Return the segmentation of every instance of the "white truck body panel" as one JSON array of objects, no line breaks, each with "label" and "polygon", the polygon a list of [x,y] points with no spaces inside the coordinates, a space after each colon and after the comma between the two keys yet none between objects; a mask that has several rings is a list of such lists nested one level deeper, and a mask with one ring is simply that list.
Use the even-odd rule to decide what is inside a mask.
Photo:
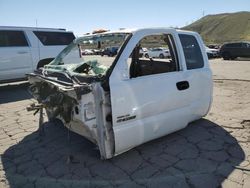
[{"label": "white truck body panel", "polygon": [[[112,113],[113,119],[113,127],[115,139],[115,154],[121,153],[133,147],[183,128],[190,122],[204,116],[207,112],[211,99],[211,88],[212,84],[211,77],[211,72],[208,66],[208,62],[206,58],[203,60],[207,63],[205,68],[193,70],[187,70],[185,64],[186,64],[183,55],[181,52],[182,47],[180,43],[178,43],[178,32],[172,29],[166,30],[159,29],[157,30],[147,30],[143,32],[136,32],[131,39],[124,50],[124,52],[118,62],[110,79]],[[126,60],[129,56],[129,53],[141,39],[146,36],[151,35],[156,33],[162,33],[171,34],[174,38],[176,42],[176,47],[179,51],[179,62],[183,68],[177,72],[150,75],[128,79],[129,72],[126,66]],[[176,83],[187,80],[191,86],[187,90],[181,91],[177,90]],[[123,115],[136,116],[134,119],[122,122],[117,122],[117,117],[124,116]],[[203,45],[199,40],[201,49]]]}]

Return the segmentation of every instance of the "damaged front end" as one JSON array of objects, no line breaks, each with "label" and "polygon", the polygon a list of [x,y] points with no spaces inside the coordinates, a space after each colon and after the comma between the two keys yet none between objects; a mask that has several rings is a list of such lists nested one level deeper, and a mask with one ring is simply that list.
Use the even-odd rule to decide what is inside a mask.
[{"label": "damaged front end", "polygon": [[[99,35],[102,37],[85,37],[77,39],[60,53],[54,61],[44,67],[29,74],[28,77],[30,84],[30,92],[38,102],[38,105],[29,106],[28,110],[40,110],[45,109],[49,121],[60,119],[69,130],[81,135],[97,145],[100,151],[101,158],[106,159],[110,158],[114,156],[114,137],[112,124],[112,120],[110,96],[110,92],[103,89],[103,84],[105,81],[105,75],[114,61],[115,57],[103,57],[99,54],[101,43],[105,49],[109,40],[110,35]],[[98,47],[98,51],[91,50],[94,54],[85,54],[86,48],[91,48],[92,50],[94,46]],[[125,39],[125,34],[122,38],[119,33],[118,39]],[[40,116],[40,122],[42,121]]]},{"label": "damaged front end", "polygon": [[109,96],[109,93],[104,91],[99,82],[87,83],[81,85],[73,83],[69,84],[63,84],[52,80],[37,74],[32,73],[28,75],[29,81],[31,84],[30,91],[34,97],[38,102],[38,105],[29,108],[29,110],[33,109],[36,110],[44,108],[47,114],[49,122],[57,119],[61,120],[63,123],[69,130],[81,135],[99,146],[101,157],[106,159],[112,157],[114,152],[114,140],[111,121],[107,121],[107,117],[111,116],[111,108]]}]

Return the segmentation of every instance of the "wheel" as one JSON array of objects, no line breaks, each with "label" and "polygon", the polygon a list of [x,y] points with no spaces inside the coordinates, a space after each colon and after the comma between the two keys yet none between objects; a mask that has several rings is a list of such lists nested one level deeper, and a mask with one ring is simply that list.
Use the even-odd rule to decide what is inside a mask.
[{"label": "wheel", "polygon": [[224,52],[222,55],[223,59],[226,60],[230,60],[231,58],[231,56],[229,52]]},{"label": "wheel", "polygon": [[207,52],[208,59],[209,59],[213,58],[212,54],[208,53]]},{"label": "wheel", "polygon": [[146,56],[144,57],[149,58],[149,55],[147,54],[144,55]]},{"label": "wheel", "polygon": [[163,56],[165,55],[161,54],[160,53],[159,58],[163,59],[165,57]]}]

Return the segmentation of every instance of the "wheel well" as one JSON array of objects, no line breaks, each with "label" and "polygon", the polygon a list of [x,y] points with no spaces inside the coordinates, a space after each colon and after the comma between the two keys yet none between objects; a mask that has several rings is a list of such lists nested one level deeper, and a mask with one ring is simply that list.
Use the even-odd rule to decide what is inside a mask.
[{"label": "wheel well", "polygon": [[37,65],[37,69],[42,68],[40,67],[45,67],[43,66],[48,64],[53,60],[55,59],[53,58],[45,58],[47,59],[43,59],[39,61]]}]

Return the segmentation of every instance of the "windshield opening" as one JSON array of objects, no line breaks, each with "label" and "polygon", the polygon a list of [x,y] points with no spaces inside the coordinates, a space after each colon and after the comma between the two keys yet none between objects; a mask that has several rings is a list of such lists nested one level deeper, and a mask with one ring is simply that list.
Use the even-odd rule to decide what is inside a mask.
[{"label": "windshield opening", "polygon": [[104,76],[114,61],[116,56],[124,43],[129,34],[127,33],[105,33],[107,34],[102,34],[86,36],[79,38],[75,40],[69,45],[49,64],[44,67],[48,70],[59,71],[66,71],[72,75],[89,76]]}]

